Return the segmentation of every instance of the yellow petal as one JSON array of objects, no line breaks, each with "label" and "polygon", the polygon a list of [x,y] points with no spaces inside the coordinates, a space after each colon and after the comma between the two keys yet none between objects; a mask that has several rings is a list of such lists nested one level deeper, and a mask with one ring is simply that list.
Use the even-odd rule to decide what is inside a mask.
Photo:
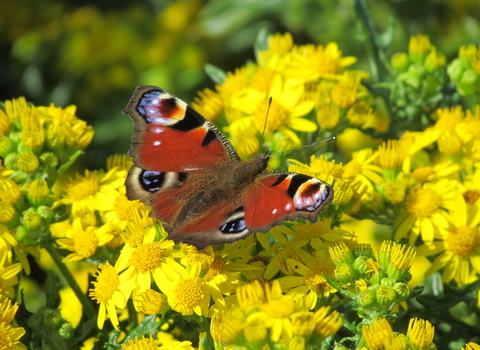
[{"label": "yellow petal", "polygon": [[443,241],[436,241],[432,242],[426,243],[418,247],[416,250],[418,256],[429,256],[438,254],[444,251],[445,249],[445,242]]},{"label": "yellow petal", "polygon": [[459,258],[459,263],[457,275],[459,279],[461,285],[465,284],[469,282],[470,272],[470,264],[468,259],[463,258]]},{"label": "yellow petal", "polygon": [[423,241],[426,242],[432,242],[434,238],[434,229],[432,221],[428,218],[421,220],[421,236]]},{"label": "yellow petal", "polygon": [[442,280],[445,282],[449,282],[454,278],[456,273],[457,273],[459,265],[459,259],[458,257],[454,255],[450,261],[448,262],[443,271],[442,276]]},{"label": "yellow petal", "polygon": [[295,118],[303,116],[307,114],[313,109],[315,105],[313,101],[305,101],[301,103],[295,106],[295,107],[290,113],[291,118]]},{"label": "yellow petal", "polygon": [[451,252],[446,251],[440,255],[435,259],[430,267],[425,273],[425,277],[426,277],[443,268],[451,259],[453,255]]},{"label": "yellow petal", "polygon": [[318,128],[317,124],[313,122],[306,119],[300,118],[295,118],[287,120],[287,124],[291,129],[304,132],[315,132]]}]

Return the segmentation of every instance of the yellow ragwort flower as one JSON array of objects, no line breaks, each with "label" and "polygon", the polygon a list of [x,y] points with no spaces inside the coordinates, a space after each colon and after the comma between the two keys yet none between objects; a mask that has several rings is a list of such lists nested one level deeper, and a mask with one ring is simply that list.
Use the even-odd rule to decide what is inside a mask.
[{"label": "yellow ragwort flower", "polygon": [[362,325],[362,334],[365,341],[369,348],[373,350],[378,349],[383,349],[385,342],[390,342],[393,338],[393,331],[388,321],[384,318],[380,318],[367,325]]},{"label": "yellow ragwort flower", "polygon": [[107,313],[114,327],[118,330],[119,323],[116,309],[124,309],[131,292],[137,285],[127,277],[125,274],[119,275],[116,268],[111,266],[107,260],[106,264],[100,264],[98,269],[95,275],[96,281],[92,282],[94,286],[90,291],[90,297],[98,302],[100,305],[97,322],[98,327],[102,330]]},{"label": "yellow ragwort flower", "polygon": [[407,333],[407,337],[410,343],[414,346],[420,349],[424,349],[429,347],[432,344],[434,336],[434,328],[431,323],[425,320],[415,318],[410,320]]},{"label": "yellow ragwort flower", "polygon": [[476,203],[472,205],[468,205],[462,195],[456,194],[454,201],[454,206],[455,210],[452,210],[449,217],[450,224],[448,229],[441,234],[441,240],[431,242],[427,242],[423,245],[417,248],[418,255],[429,256],[439,254],[433,262],[431,266],[425,273],[427,276],[443,268],[442,276],[443,282],[450,282],[453,278],[460,285],[466,284],[471,282],[471,274],[473,270],[480,274],[480,235],[479,231],[480,223],[480,203]]},{"label": "yellow ragwort flower", "polygon": [[446,229],[448,226],[447,218],[448,214],[444,209],[451,209],[458,184],[453,180],[443,179],[435,183],[427,183],[422,186],[419,185],[411,190],[408,195],[405,203],[406,209],[403,213],[398,216],[395,222],[396,231],[394,239],[397,241],[409,235],[409,244],[413,245],[420,234],[424,242],[432,242],[435,237],[439,237],[442,230]]}]

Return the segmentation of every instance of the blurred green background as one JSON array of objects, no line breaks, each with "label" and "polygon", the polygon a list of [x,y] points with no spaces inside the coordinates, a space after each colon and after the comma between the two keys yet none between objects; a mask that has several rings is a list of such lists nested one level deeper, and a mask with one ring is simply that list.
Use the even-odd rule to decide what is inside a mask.
[{"label": "blurred green background", "polygon": [[[211,63],[229,72],[254,59],[253,44],[260,30],[266,27],[271,33],[290,31],[297,44],[338,42],[344,56],[356,56],[360,60],[351,68],[369,70],[363,34],[351,0],[210,0],[157,1],[29,0],[0,0],[0,100],[24,96],[36,105],[77,105],[77,116],[94,126],[96,133],[93,141],[80,161],[82,166],[92,169],[104,167],[105,160],[109,155],[126,153],[131,145],[132,121],[120,112],[126,105],[136,86],[146,84],[157,85],[165,88],[187,102],[191,102],[197,91],[215,85],[204,72],[204,63]],[[460,45],[471,43],[478,44],[480,36],[480,0],[408,0],[368,1],[378,31],[386,31],[392,18],[395,30],[392,43],[387,52],[388,57],[399,51],[407,52],[409,36],[421,33],[429,35],[433,45],[446,54],[448,61],[457,56]]]}]

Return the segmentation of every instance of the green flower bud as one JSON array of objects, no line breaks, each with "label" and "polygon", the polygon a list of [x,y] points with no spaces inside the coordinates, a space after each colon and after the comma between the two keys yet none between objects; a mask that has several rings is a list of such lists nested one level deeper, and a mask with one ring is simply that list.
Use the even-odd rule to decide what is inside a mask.
[{"label": "green flower bud", "polygon": [[338,263],[334,271],[336,279],[342,283],[350,283],[354,281],[355,279],[355,271],[352,269],[350,264],[342,263]]},{"label": "green flower bud", "polygon": [[408,299],[410,295],[410,289],[406,283],[398,282],[393,287],[394,290],[397,294],[397,301],[404,301]]},{"label": "green flower bud", "polygon": [[41,218],[46,220],[50,220],[52,219],[54,215],[54,211],[50,208],[46,206],[39,206],[37,209],[37,213],[39,214]]},{"label": "green flower bud", "polygon": [[59,335],[64,339],[70,339],[73,337],[75,329],[73,327],[70,323],[67,322],[62,324],[59,330]]},{"label": "green flower bud", "polygon": [[52,152],[47,152],[40,155],[40,161],[45,165],[48,167],[53,168],[57,167],[59,163],[58,157]]},{"label": "green flower bud", "polygon": [[9,136],[12,141],[17,145],[21,143],[22,141],[22,132],[16,131],[18,132],[11,132]]},{"label": "green flower bud", "polygon": [[453,60],[447,68],[447,73],[449,76],[451,80],[456,82],[460,80],[463,74],[463,73],[467,67],[465,62],[458,58]]},{"label": "green flower bud", "polygon": [[38,179],[33,181],[28,188],[28,192],[27,196],[29,201],[32,205],[36,207],[42,205],[48,204],[50,200],[48,184],[47,184],[46,180],[42,179]]},{"label": "green flower bud", "polygon": [[351,251],[348,247],[343,241],[340,241],[335,244],[329,247],[329,252],[332,259],[335,264],[336,265],[340,263],[353,264],[354,261],[354,257]]},{"label": "green flower bud", "polygon": [[366,274],[367,272],[370,268],[367,263],[366,263],[369,258],[365,256],[360,256],[356,258],[353,265],[353,269],[358,273],[362,275]]},{"label": "green flower bud", "polygon": [[380,286],[376,292],[376,299],[378,303],[382,306],[387,306],[391,305],[395,301],[397,297],[396,293],[392,287],[382,286]]},{"label": "green flower bud", "polygon": [[26,173],[31,173],[38,169],[39,163],[39,161],[36,155],[32,152],[26,152],[28,153],[23,153],[19,155],[18,160],[18,169]]},{"label": "green flower bud", "polygon": [[477,72],[473,69],[469,69],[464,71],[460,80],[460,83],[470,85],[474,85],[478,80],[478,76]]},{"label": "green flower bud", "polygon": [[360,292],[358,294],[357,300],[359,304],[363,307],[368,307],[372,305],[376,302],[376,290],[372,288],[369,287],[368,289]]},{"label": "green flower bud", "polygon": [[384,268],[381,268],[379,269],[373,273],[369,280],[372,285],[378,284],[379,285],[381,284],[381,280],[386,277],[387,277],[387,274]]},{"label": "green flower bud", "polygon": [[26,228],[31,230],[39,228],[41,224],[41,220],[42,220],[39,214],[33,211],[27,211],[25,212],[24,212],[22,220]]},{"label": "green flower bud", "polygon": [[17,152],[21,154],[23,153],[32,152],[33,152],[33,150],[32,148],[28,146],[23,143],[19,143],[17,147]]},{"label": "green flower bud", "polygon": [[0,137],[0,157],[4,158],[9,154],[15,151],[15,145],[11,140],[9,137],[3,136],[4,137]]},{"label": "green flower bud", "polygon": [[21,225],[15,228],[14,235],[17,241],[22,242],[29,238],[29,230],[24,226]]},{"label": "green flower bud", "polygon": [[406,71],[410,63],[408,56],[406,53],[397,53],[392,56],[391,61],[392,66],[397,72],[401,72]]},{"label": "green flower bud", "polygon": [[0,200],[8,203],[13,204],[17,203],[20,199],[21,197],[21,193],[20,186],[14,181],[8,178],[1,179],[0,177]]},{"label": "green flower bud", "polygon": [[381,286],[385,286],[392,287],[395,285],[396,281],[394,279],[388,278],[383,278],[381,281]]},{"label": "green flower bud", "polygon": [[360,256],[364,256],[368,258],[372,258],[373,256],[373,251],[371,245],[367,243],[362,243],[357,245],[353,248],[352,252],[355,258],[357,258]]},{"label": "green flower bud", "polygon": [[11,153],[7,155],[4,160],[4,165],[7,169],[12,170],[17,170],[18,168],[18,164],[19,154],[17,153]]},{"label": "green flower bud", "polygon": [[6,227],[11,228],[15,227],[18,222],[18,214],[12,204],[0,201],[0,223],[6,226]]}]

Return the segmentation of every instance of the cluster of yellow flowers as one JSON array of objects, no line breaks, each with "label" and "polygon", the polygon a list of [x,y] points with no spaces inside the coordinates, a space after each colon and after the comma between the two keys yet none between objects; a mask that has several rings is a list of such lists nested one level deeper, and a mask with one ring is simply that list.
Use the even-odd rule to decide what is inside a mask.
[{"label": "cluster of yellow flowers", "polygon": [[[163,342],[161,349],[192,349],[192,342],[167,338],[165,331],[175,332],[174,314],[196,322],[201,330],[199,348],[206,341],[217,348],[260,349],[303,349],[314,346],[328,346],[343,323],[340,314],[329,309],[347,299],[355,302],[353,309],[362,318],[358,327],[343,320],[348,329],[356,333],[357,344],[367,349],[433,349],[434,328],[427,320],[412,319],[406,335],[393,332],[388,320],[412,295],[410,271],[415,255],[436,256],[426,275],[442,270],[444,282],[454,281],[459,286],[478,280],[480,272],[480,107],[464,111],[460,106],[432,111],[428,116],[429,127],[411,131],[401,130],[399,139],[378,140],[376,149],[366,148],[354,153],[346,164],[336,162],[327,156],[311,156],[309,165],[293,159],[288,170],[311,175],[332,184],[336,196],[315,224],[299,221],[272,228],[268,234],[256,233],[241,241],[198,251],[194,246],[170,242],[160,223],[148,217],[149,209],[137,201],[126,200],[124,183],[131,162],[126,155],[108,158],[106,171],[86,171],[62,181],[56,181],[93,137],[93,130],[74,116],[75,108],[39,107],[28,106],[23,98],[6,103],[0,110],[0,156],[4,159],[0,175],[0,247],[2,296],[13,298],[21,269],[28,273],[27,253],[38,255],[38,247],[45,248],[57,264],[86,261],[99,266],[88,296],[99,304],[97,327],[107,333],[111,328],[106,316],[117,331],[125,331],[127,322],[133,325],[151,315],[160,315],[154,338],[126,338],[122,349],[155,349]],[[283,150],[344,132],[349,126],[374,133],[389,132],[388,118],[373,108],[374,97],[361,81],[369,76],[365,73],[346,69],[356,58],[343,57],[336,44],[295,46],[289,33],[270,37],[268,48],[258,53],[257,63],[250,63],[225,77],[224,82],[213,90],[204,90],[193,104],[204,116],[223,125],[241,156],[252,156],[264,145],[273,150]],[[404,60],[402,83],[410,82],[403,73],[410,72],[408,67],[429,64],[433,68],[425,73],[437,76],[446,63],[425,37],[413,37],[408,55],[396,56],[397,69]],[[358,243],[355,235],[344,228],[341,217],[344,213],[359,220],[371,219],[390,228],[394,241],[385,241],[377,253],[369,244]],[[11,329],[2,333],[11,318],[0,325],[0,335],[11,334],[12,342],[18,342],[23,329]],[[87,301],[82,300],[85,314],[97,316]],[[6,305],[1,309],[13,317],[17,308]],[[339,347],[346,347],[353,338],[337,339]],[[273,100],[264,130],[269,96]],[[276,168],[282,165],[278,160],[271,165]],[[263,131],[265,144],[259,143]],[[73,289],[75,281],[67,278]]]}]

